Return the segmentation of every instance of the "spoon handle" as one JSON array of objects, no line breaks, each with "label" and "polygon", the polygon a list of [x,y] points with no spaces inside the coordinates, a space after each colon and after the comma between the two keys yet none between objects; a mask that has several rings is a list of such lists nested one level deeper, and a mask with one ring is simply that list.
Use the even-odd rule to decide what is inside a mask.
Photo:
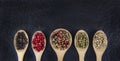
[{"label": "spoon handle", "polygon": [[60,54],[56,56],[58,57],[58,61],[63,61],[63,59],[64,55]]},{"label": "spoon handle", "polygon": [[40,61],[40,58],[36,57],[36,61]]},{"label": "spoon handle", "polygon": [[63,61],[63,57],[58,57],[58,61]]},{"label": "spoon handle", "polygon": [[41,61],[42,53],[36,53],[35,57],[36,55],[36,61]]},{"label": "spoon handle", "polygon": [[23,55],[19,55],[18,57],[18,61],[23,61]]},{"label": "spoon handle", "polygon": [[79,61],[84,61],[84,54],[80,54],[79,59]]},{"label": "spoon handle", "polygon": [[100,55],[95,56],[98,58],[96,58],[97,60],[95,61],[102,61],[102,56]]}]

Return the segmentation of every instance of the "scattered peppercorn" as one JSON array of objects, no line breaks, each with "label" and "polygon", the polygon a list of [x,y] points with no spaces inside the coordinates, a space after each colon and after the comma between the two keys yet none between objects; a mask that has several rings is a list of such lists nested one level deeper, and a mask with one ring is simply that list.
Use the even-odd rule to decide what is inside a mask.
[{"label": "scattered peppercorn", "polygon": [[71,36],[70,38],[70,33],[69,33],[65,30],[60,30],[56,31],[53,35],[52,33],[51,39],[53,47],[57,49],[63,50],[67,48],[68,48],[68,47],[70,44],[70,40]]},{"label": "scattered peppercorn", "polygon": [[45,41],[44,43],[45,38],[44,34],[39,32],[35,33],[35,34],[33,38],[32,45],[33,43],[33,48],[37,51],[39,52],[44,49]]},{"label": "scattered peppercorn", "polygon": [[89,43],[88,38],[86,34],[87,33],[81,32],[79,32],[76,36],[76,47],[81,48],[86,48],[87,47]]},{"label": "scattered peppercorn", "polygon": [[15,40],[16,40],[16,44],[17,50],[21,50],[24,49],[28,42],[27,39],[28,41],[27,37],[26,37],[24,32],[18,32],[18,33]]}]

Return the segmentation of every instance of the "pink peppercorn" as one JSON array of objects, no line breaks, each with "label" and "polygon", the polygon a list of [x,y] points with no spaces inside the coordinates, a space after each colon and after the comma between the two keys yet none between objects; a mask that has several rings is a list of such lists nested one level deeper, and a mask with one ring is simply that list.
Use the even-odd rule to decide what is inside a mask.
[{"label": "pink peppercorn", "polygon": [[44,44],[45,42],[44,41],[45,37],[43,33],[38,32],[34,34],[36,35],[33,36],[33,42],[32,40],[33,47],[35,50],[39,52],[44,49]]}]

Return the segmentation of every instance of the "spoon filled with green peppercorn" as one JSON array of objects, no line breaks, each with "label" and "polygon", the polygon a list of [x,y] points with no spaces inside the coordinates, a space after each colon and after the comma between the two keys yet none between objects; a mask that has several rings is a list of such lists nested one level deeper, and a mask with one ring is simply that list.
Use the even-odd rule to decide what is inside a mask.
[{"label": "spoon filled with green peppercorn", "polygon": [[93,38],[93,47],[96,54],[96,60],[98,61],[102,61],[102,58],[103,54],[105,51],[107,47],[107,43],[108,43],[107,41],[107,37],[105,33],[101,30],[100,30],[96,32]]},{"label": "spoon filled with green peppercorn", "polygon": [[19,32],[18,30],[14,37],[14,46],[18,56],[18,61],[23,61],[23,58],[26,51],[28,47],[29,41],[27,33],[23,30],[19,30]]},{"label": "spoon filled with green peppercorn", "polygon": [[56,53],[58,60],[59,61],[63,61],[64,56],[66,52],[70,47],[72,43],[72,37],[69,31],[65,29],[61,28],[55,30],[51,33],[50,38],[50,43],[53,49]]},{"label": "spoon filled with green peppercorn", "polygon": [[75,39],[74,43],[75,47],[76,48],[79,55],[79,61],[84,61],[84,57],[89,45],[89,38],[87,34],[84,30],[80,30],[76,33],[75,37],[74,41]]}]

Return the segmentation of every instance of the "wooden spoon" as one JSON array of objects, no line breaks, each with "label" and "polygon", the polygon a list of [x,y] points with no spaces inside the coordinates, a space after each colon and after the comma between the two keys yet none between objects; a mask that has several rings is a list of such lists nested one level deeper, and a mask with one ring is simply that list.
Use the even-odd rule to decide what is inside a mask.
[{"label": "wooden spoon", "polygon": [[89,38],[87,34],[84,30],[80,30],[76,33],[75,37],[74,41],[75,39],[74,43],[75,47],[76,48],[79,55],[79,61],[84,61],[84,57],[89,45]]},{"label": "wooden spoon", "polygon": [[[66,29],[60,28],[53,31],[50,36],[50,43],[53,49],[56,53],[57,54],[58,61],[63,61],[64,56],[66,52],[70,47],[72,43],[72,37],[69,31],[67,30]],[[54,41],[56,44],[53,43],[53,37],[57,37],[58,39],[61,40],[61,41],[64,40],[66,38],[66,40],[70,43],[67,44],[67,42],[66,42],[67,47],[63,48],[60,47],[64,45],[64,43],[62,44],[62,42],[59,41],[57,41],[57,44],[56,41]],[[66,36],[66,37],[62,37],[61,35],[63,35]],[[66,34],[63,34],[64,31]],[[53,36],[54,34],[55,36]],[[69,38],[67,39],[67,37]],[[59,33],[59,34],[58,33]],[[56,35],[55,35],[56,34]],[[67,36],[66,35],[67,35]],[[68,40],[69,39],[69,40]]]},{"label": "wooden spoon", "polygon": [[[41,58],[46,46],[46,38],[43,32],[41,31],[37,31],[33,34],[31,43],[33,51],[35,55],[36,59],[36,61],[41,61]],[[44,43],[42,42],[39,43],[43,43],[43,46],[39,46],[39,48],[43,47],[43,48],[39,50],[39,51],[34,48],[33,42],[34,38],[37,33],[41,33],[43,35],[44,39],[43,38]],[[38,43],[38,42],[37,41],[37,43]]]},{"label": "wooden spoon", "polygon": [[[18,56],[18,61],[23,61],[23,58],[26,51],[28,47],[29,41],[29,39],[27,34],[24,30],[21,30],[17,31],[17,32],[14,37],[14,46]],[[24,33],[26,39],[26,43],[24,47],[24,48],[20,49],[16,48],[18,47],[17,44],[17,40],[16,39],[18,35],[18,33],[22,33],[20,32]],[[24,40],[20,40],[23,41],[21,44],[22,46],[22,43],[24,43]]]},{"label": "wooden spoon", "polygon": [[102,58],[103,54],[105,51],[107,47],[107,42],[108,44],[107,39],[107,37],[105,33],[101,30],[100,30],[96,32],[93,38],[93,47],[96,54],[97,61],[102,61]]}]

